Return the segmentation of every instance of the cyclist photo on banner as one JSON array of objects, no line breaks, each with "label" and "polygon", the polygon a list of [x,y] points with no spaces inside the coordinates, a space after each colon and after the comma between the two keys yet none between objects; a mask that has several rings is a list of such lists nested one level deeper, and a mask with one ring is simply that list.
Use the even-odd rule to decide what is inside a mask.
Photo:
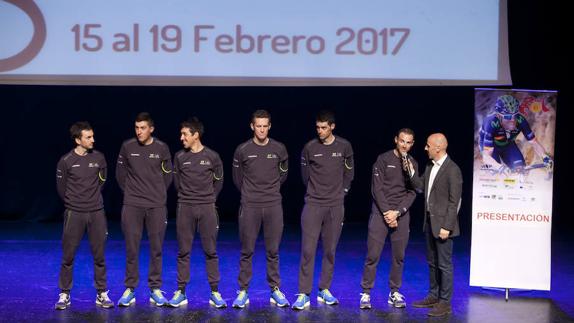
[{"label": "cyclist photo on banner", "polygon": [[478,142],[478,152],[475,152],[475,158],[481,159],[480,169],[492,174],[523,174],[532,169],[544,168],[548,173],[552,172],[554,164],[551,150],[554,145],[554,129],[548,129],[554,126],[556,116],[555,109],[555,96],[546,97],[544,93],[489,91],[482,92],[483,96],[477,96],[477,106],[482,107],[477,110],[478,128],[476,138]]}]

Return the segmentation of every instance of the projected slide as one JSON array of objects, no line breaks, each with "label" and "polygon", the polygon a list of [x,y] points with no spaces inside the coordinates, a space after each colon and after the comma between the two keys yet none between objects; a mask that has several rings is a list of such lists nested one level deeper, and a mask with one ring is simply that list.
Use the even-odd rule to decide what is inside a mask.
[{"label": "projected slide", "polygon": [[97,0],[0,0],[0,84],[204,85],[482,85],[511,85],[508,63],[506,11],[506,0],[361,0],[351,1],[189,0]]}]

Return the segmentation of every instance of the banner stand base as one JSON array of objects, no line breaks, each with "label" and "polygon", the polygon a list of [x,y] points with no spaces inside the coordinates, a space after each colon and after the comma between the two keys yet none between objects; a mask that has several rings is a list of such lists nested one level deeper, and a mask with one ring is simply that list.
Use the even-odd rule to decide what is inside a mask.
[{"label": "banner stand base", "polygon": [[[482,289],[491,290],[501,291],[505,291],[505,301],[508,302],[511,288],[488,287],[484,287],[483,285]],[[529,292],[533,290],[528,289],[518,289],[514,288],[511,290],[519,292]]]}]

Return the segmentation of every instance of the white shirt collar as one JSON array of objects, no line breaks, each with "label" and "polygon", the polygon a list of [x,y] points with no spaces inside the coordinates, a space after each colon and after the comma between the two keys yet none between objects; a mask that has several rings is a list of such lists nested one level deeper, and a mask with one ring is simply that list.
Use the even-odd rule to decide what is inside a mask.
[{"label": "white shirt collar", "polygon": [[442,165],[448,156],[446,153],[444,156],[437,161],[432,161],[434,165],[438,167],[442,166]]}]

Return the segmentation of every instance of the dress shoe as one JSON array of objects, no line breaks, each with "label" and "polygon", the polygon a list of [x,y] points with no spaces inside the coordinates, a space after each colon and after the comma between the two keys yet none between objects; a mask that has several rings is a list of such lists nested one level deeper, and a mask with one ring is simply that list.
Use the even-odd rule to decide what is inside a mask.
[{"label": "dress shoe", "polygon": [[451,313],[452,311],[451,304],[447,302],[440,302],[434,306],[428,313],[429,316],[436,317],[441,317]]},{"label": "dress shoe", "polygon": [[422,308],[434,307],[435,305],[439,303],[439,302],[438,298],[431,296],[426,296],[424,299],[416,301],[415,300],[412,304],[413,307]]}]

